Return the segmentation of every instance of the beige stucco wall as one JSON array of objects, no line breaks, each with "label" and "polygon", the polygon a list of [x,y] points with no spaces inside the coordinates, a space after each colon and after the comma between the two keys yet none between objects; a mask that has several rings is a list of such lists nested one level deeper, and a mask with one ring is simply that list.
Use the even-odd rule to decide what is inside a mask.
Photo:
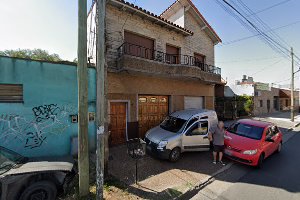
[{"label": "beige stucco wall", "polygon": [[159,77],[139,75],[128,74],[124,73],[112,73],[108,72],[108,100],[130,100],[130,121],[137,121],[137,98],[139,94],[154,95],[168,95],[170,100],[169,102],[170,106],[170,112],[178,110],[184,109],[184,96],[203,96],[204,98],[205,108],[210,109],[214,108],[214,85],[203,84],[196,80],[190,80],[170,79]]}]

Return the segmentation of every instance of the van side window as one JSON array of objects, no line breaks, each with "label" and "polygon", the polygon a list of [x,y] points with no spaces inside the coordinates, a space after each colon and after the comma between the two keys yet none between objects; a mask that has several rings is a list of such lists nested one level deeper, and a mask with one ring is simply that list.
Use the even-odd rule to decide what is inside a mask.
[{"label": "van side window", "polygon": [[202,135],[206,135],[208,131],[208,122],[206,121],[207,122],[202,122],[196,123],[193,125],[192,126],[188,131],[187,134],[189,136]]},{"label": "van side window", "polygon": [[196,117],[195,117],[191,119],[190,120],[187,125],[186,128],[186,130],[195,122],[199,119]]}]

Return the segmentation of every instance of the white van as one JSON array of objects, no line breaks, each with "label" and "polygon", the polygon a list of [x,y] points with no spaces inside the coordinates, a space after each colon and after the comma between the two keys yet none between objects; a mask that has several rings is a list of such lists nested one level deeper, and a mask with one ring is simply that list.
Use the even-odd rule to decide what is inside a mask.
[{"label": "white van", "polygon": [[196,109],[189,109],[175,112],[171,114],[158,126],[151,129],[146,133],[145,137],[146,145],[146,149],[148,154],[156,156],[163,159],[168,159],[173,162],[175,162],[179,159],[182,152],[197,151],[208,151],[210,148],[210,142],[208,139],[208,130],[212,127],[217,127],[218,120],[216,112],[212,110]]}]

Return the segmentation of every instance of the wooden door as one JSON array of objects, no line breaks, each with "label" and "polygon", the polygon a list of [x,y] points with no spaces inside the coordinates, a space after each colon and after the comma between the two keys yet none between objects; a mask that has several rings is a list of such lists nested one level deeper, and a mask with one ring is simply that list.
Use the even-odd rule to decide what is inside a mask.
[{"label": "wooden door", "polygon": [[122,102],[112,102],[114,103],[110,103],[110,116],[109,131],[111,132],[110,135],[110,141],[111,145],[117,145],[126,143],[126,127],[127,119],[126,121],[127,116],[126,111],[126,103]]},{"label": "wooden door", "polygon": [[139,137],[144,138],[146,132],[150,129],[160,124],[168,114],[168,96],[152,96],[140,95],[139,98]]}]

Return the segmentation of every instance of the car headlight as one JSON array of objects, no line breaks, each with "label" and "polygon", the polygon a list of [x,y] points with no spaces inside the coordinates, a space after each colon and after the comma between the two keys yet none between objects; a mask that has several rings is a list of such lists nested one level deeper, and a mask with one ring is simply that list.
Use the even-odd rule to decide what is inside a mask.
[{"label": "car headlight", "polygon": [[243,152],[243,154],[250,155],[255,155],[257,153],[257,149],[253,150],[247,150]]},{"label": "car headlight", "polygon": [[158,149],[162,150],[165,146],[166,148],[166,145],[169,143],[166,141],[160,141],[157,147],[157,149]]}]

